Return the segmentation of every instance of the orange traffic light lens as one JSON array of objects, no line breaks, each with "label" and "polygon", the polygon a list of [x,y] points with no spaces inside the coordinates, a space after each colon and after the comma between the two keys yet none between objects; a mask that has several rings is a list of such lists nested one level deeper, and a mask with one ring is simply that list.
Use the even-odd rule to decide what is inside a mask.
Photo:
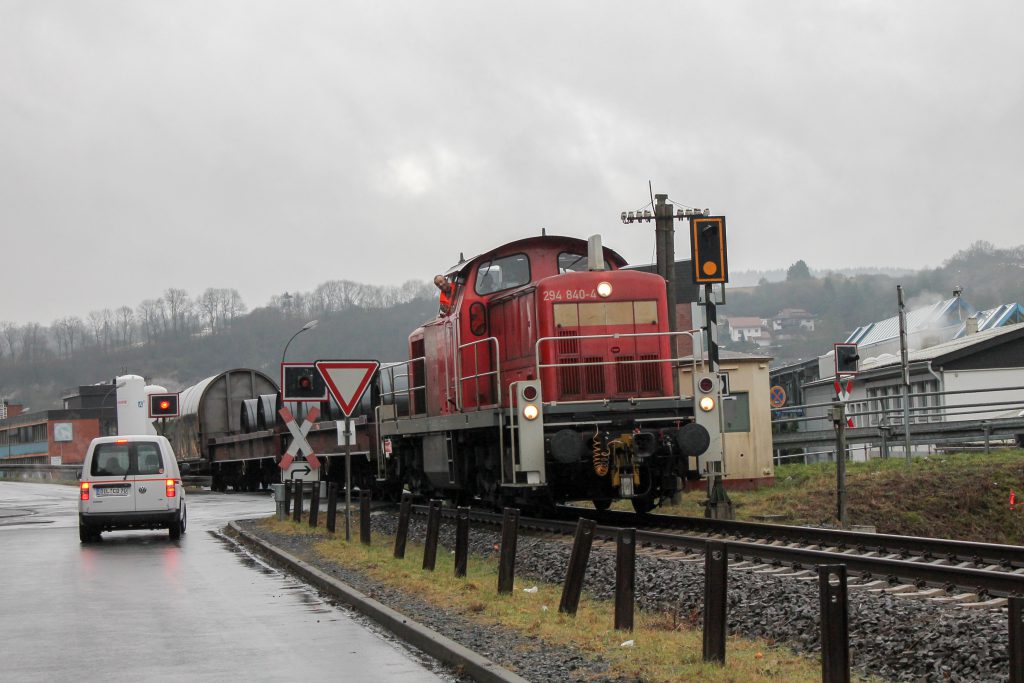
[{"label": "orange traffic light lens", "polygon": [[712,276],[716,274],[718,269],[717,265],[712,261],[708,261],[702,264],[702,270],[705,276]]},{"label": "orange traffic light lens", "polygon": [[170,406],[170,405],[169,401],[161,401],[159,404],[160,409],[163,410],[167,410]]}]

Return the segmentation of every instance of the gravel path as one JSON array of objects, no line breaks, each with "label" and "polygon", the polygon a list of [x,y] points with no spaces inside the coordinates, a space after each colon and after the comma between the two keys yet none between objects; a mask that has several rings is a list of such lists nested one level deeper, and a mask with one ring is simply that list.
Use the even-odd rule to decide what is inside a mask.
[{"label": "gravel path", "polygon": [[[851,592],[849,601],[851,658],[856,671],[890,681],[936,682],[955,681],[991,683],[1008,679],[1007,618],[1005,610],[967,610],[885,595]],[[534,681],[582,681],[609,680],[605,663],[578,651],[546,647],[539,641],[499,627],[486,627],[374,583],[337,565],[327,569],[358,589]],[[728,632],[786,644],[798,652],[818,652],[818,581],[806,582],[734,570],[729,572]],[[687,563],[638,555],[636,589],[638,609],[672,611],[681,619],[699,625],[703,598],[703,563]],[[572,548],[567,543],[520,536],[516,564],[516,578],[561,584]],[[615,563],[614,553],[595,548],[588,567],[584,590],[597,599],[613,599]],[[497,557],[498,531],[472,529],[470,535],[470,551],[483,557]],[[307,560],[306,539],[273,536],[261,529],[258,535]],[[374,533],[393,534],[398,521],[396,514],[374,513]],[[410,542],[424,539],[426,522],[414,516],[410,524]],[[439,543],[450,549],[454,547],[454,526],[443,524]],[[319,558],[315,563],[322,568],[328,563]]]}]

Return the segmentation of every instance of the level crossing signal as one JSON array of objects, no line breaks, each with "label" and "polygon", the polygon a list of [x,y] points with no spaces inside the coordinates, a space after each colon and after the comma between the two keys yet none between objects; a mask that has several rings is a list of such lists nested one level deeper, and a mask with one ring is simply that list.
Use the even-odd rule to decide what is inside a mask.
[{"label": "level crossing signal", "polygon": [[323,402],[328,400],[328,389],[321,375],[313,363],[281,363],[281,381],[282,401],[305,402]]},{"label": "level crossing signal", "polygon": [[167,418],[179,416],[179,393],[155,393],[148,396],[148,413],[150,418]]},{"label": "level crossing signal", "polygon": [[843,375],[854,375],[858,373],[860,357],[856,343],[835,343],[834,348],[835,372],[836,377]]},{"label": "level crossing signal", "polygon": [[695,217],[691,219],[690,232],[694,282],[700,284],[728,283],[726,224],[724,215],[715,217]]}]

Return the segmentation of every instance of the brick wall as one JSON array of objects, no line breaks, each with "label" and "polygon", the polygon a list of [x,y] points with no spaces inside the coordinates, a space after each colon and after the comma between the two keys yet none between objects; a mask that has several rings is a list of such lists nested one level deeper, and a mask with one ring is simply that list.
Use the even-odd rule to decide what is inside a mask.
[{"label": "brick wall", "polygon": [[[48,423],[49,448],[49,456],[61,456],[61,464],[79,464],[83,462],[91,440],[100,436],[99,421],[94,419],[87,419],[53,420]],[[54,427],[55,423],[71,423],[73,432],[73,440],[69,442],[55,442],[54,437]]]}]

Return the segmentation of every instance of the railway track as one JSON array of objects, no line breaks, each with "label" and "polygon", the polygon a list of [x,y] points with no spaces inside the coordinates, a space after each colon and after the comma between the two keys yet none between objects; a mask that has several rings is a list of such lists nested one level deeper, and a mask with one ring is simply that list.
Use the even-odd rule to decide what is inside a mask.
[{"label": "railway track", "polygon": [[[645,515],[567,507],[558,509],[560,519],[520,518],[520,529],[567,540],[575,533],[577,517],[597,520],[594,544],[613,544],[621,528],[636,528],[637,551],[655,554],[683,562],[702,562],[705,548],[710,541],[725,542],[732,570],[753,572],[800,580],[817,581],[817,564],[845,564],[852,577],[849,589],[890,593],[903,598],[913,598],[971,608],[999,608],[1006,605],[1006,596],[1024,595],[1024,547],[800,527],[655,515]],[[470,520],[479,525],[501,526],[502,514],[473,510]],[[426,515],[427,506],[413,506],[415,513]],[[455,509],[444,509],[443,515],[454,517]]]}]

